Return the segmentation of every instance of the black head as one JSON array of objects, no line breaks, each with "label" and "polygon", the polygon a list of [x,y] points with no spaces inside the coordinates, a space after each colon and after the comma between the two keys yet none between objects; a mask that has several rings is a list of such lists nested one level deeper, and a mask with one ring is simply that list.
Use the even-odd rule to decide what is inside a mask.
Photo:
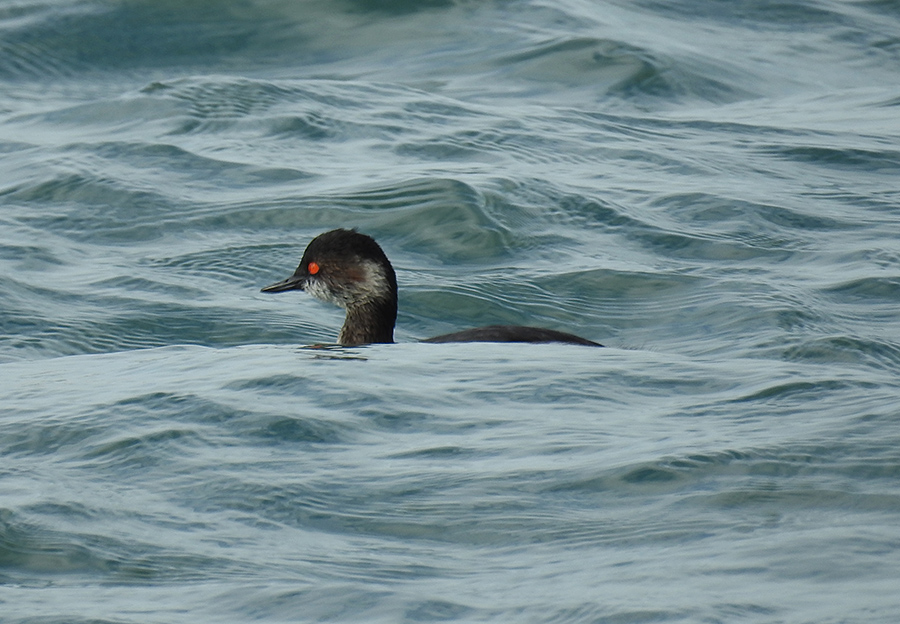
[{"label": "black head", "polygon": [[383,335],[386,326],[392,332],[396,318],[397,302],[397,285],[395,273],[388,259],[379,245],[370,237],[352,230],[339,229],[320,234],[309,243],[295,272],[291,277],[263,288],[261,292],[276,293],[291,290],[303,290],[321,300],[335,304],[348,310],[348,316],[356,310],[371,309],[372,324],[376,324]]}]

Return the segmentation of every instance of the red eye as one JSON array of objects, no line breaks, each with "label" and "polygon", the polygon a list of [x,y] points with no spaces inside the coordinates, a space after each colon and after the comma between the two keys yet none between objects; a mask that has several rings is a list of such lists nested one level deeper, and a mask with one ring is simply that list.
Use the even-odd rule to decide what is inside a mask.
[{"label": "red eye", "polygon": [[310,274],[314,275],[318,273],[320,269],[319,265],[315,262],[310,262],[308,265],[307,269],[309,273]]}]

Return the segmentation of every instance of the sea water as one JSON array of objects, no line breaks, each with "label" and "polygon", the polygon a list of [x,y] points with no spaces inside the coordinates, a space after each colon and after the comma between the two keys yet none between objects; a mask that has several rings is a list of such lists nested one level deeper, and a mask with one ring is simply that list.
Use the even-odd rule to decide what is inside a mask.
[{"label": "sea water", "polygon": [[[188,1],[14,0],[0,5],[0,622],[8,623],[299,622],[897,622],[900,605],[900,4],[888,1],[581,1],[198,0]],[[376,238],[394,263],[401,289],[396,345],[333,348],[344,313],[300,292],[266,296],[258,288],[291,274],[310,238],[335,227],[354,227]],[[499,322],[570,331],[607,345],[418,344],[419,338]]]}]

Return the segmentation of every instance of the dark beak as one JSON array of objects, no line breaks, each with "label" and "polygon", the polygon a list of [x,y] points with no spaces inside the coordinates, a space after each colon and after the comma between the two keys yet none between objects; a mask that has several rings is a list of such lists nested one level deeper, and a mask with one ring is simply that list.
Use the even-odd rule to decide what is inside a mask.
[{"label": "dark beak", "polygon": [[302,276],[293,275],[293,276],[279,282],[272,284],[261,289],[261,292],[270,293],[277,293],[292,290],[303,290],[304,277]]}]

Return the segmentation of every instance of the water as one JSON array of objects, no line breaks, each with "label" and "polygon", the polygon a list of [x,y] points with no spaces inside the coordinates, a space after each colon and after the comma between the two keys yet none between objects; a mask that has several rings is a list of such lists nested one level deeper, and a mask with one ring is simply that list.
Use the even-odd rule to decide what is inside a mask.
[{"label": "water", "polygon": [[[280,622],[891,622],[900,615],[900,319],[900,86],[900,4],[893,2],[455,2],[363,1],[127,2],[24,0],[0,3],[0,621],[13,623]],[[262,295],[258,288],[290,274],[311,237],[333,227],[356,227],[378,239],[396,267],[402,292],[395,344],[347,349],[305,347],[335,340],[343,314],[301,293]],[[419,338],[491,323],[527,323],[573,332],[608,345],[597,350],[563,345],[418,345]]]}]

